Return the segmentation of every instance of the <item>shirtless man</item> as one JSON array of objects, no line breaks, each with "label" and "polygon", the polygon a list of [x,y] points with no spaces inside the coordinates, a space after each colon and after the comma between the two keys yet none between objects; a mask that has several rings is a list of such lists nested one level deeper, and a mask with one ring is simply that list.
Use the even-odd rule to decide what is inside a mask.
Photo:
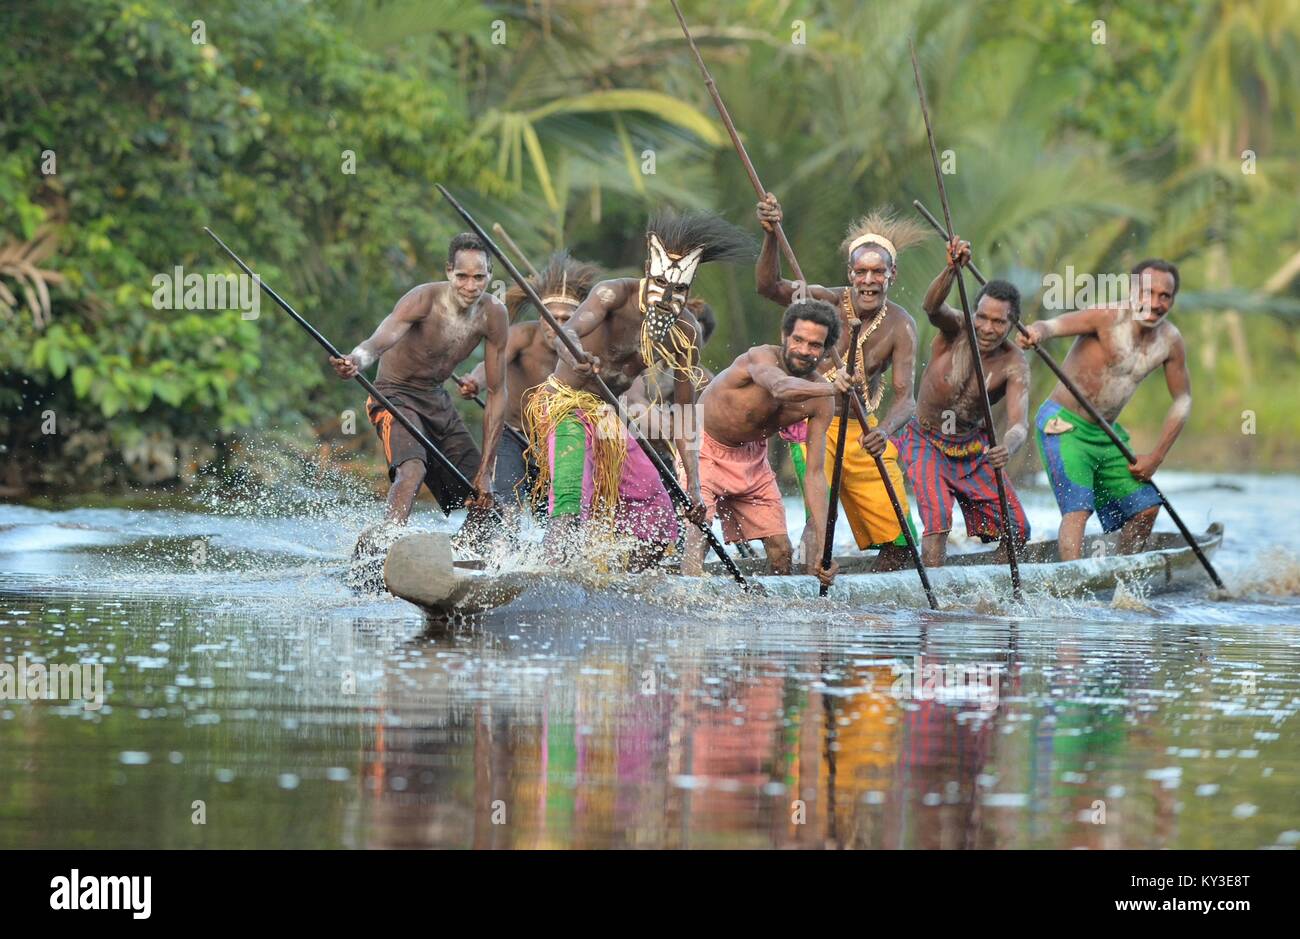
[{"label": "shirtless man", "polygon": [[[546,381],[556,367],[555,333],[544,319],[512,324],[505,353],[507,398],[504,420],[509,427],[522,432],[524,402],[536,387]],[[555,252],[537,275],[528,279],[555,320],[563,325],[587,296],[600,274],[595,265],[574,260],[565,252]],[[531,491],[538,474],[537,465],[525,455],[524,448],[513,434],[504,433],[499,446],[494,481],[495,490],[522,507],[531,502]],[[459,386],[460,395],[468,400],[474,398],[485,383],[486,361],[478,364]],[[515,284],[506,294],[506,306],[512,320],[530,301],[522,288]]]},{"label": "shirtless man", "polygon": [[1116,419],[1146,376],[1162,366],[1172,400],[1155,450],[1140,455],[1132,466],[1099,427],[1082,416],[1084,408],[1060,382],[1036,414],[1037,443],[1062,514],[1059,539],[1062,560],[1079,559],[1087,519],[1095,510],[1105,532],[1120,531],[1120,552],[1135,553],[1143,550],[1161,503],[1149,480],[1168,454],[1190,415],[1192,399],[1183,337],[1166,318],[1174,304],[1179,284],[1178,268],[1166,261],[1148,258],[1132,268],[1131,300],[1116,306],[1084,309],[1028,325],[1029,336],[1019,336],[1019,344],[1026,349],[1052,337],[1078,336],[1061,367],[1126,443],[1129,435]]},{"label": "shirtless man", "polygon": [[[840,499],[860,550],[879,545],[875,570],[898,570],[911,563],[906,540],[884,488],[874,457],[881,456],[905,514],[909,509],[896,447],[889,439],[905,425],[914,411],[913,389],[917,340],[916,323],[905,309],[888,299],[888,289],[897,276],[897,254],[926,237],[927,232],[920,224],[879,209],[853,223],[842,246],[850,286],[834,287],[801,284],[781,278],[779,250],[773,227],[782,220],[782,209],[771,192],[758,205],[758,220],[766,232],[756,271],[758,293],[784,306],[802,297],[829,302],[839,311],[843,327],[836,347],[847,365],[852,319],[861,321],[854,373],[864,373],[874,391],[866,401],[872,432],[865,437],[866,452],[852,446],[845,449]],[[833,449],[845,416],[839,413],[839,400],[826,440],[829,456],[823,460],[824,472],[833,472]],[[889,369],[895,399],[882,420],[875,413],[883,396],[883,375]]]},{"label": "shirtless man", "polygon": [[[829,585],[838,567],[824,571],[820,568],[826,525],[828,494],[821,465],[825,449],[823,441],[833,413],[833,399],[848,392],[851,379],[843,374],[830,384],[815,373],[840,334],[840,319],[833,305],[811,299],[789,306],[782,323],[782,346],[764,345],[750,348],[713,380],[700,398],[702,429],[699,459],[701,488],[709,515],[721,514],[724,537],[728,543],[762,539],[772,574],[791,573],[792,550],[782,498],[767,455],[767,439],[792,423],[807,420],[810,441],[808,483],[804,491],[807,518],[802,537],[805,570]],[[705,545],[702,532],[688,529],[684,574],[700,573]]]},{"label": "shirtless man", "polygon": [[[962,510],[968,534],[989,543],[1002,537],[1002,516],[993,469],[1002,469],[1028,439],[1029,368],[1023,351],[1005,340],[1020,317],[1020,291],[1002,279],[987,282],[977,294],[973,320],[990,403],[1007,400],[1007,428],[999,445],[990,447],[978,382],[968,342],[963,313],[946,304],[959,265],[970,262],[970,244],[954,238],[948,249],[948,263],[928,288],[922,304],[937,333],[932,344],[930,361],[922,375],[916,413],[896,439],[923,523],[922,554],[925,566],[943,566],[955,500]],[[1003,478],[1017,546],[1028,540],[1030,524],[1009,479]]]},{"label": "shirtless man", "polygon": [[[426,452],[425,447],[373,399],[367,399],[367,413],[381,439],[389,465],[390,490],[388,494],[386,523],[405,524],[422,481],[445,510],[466,506],[471,510],[467,525],[480,526],[484,515],[494,504],[492,474],[506,403],[504,356],[509,332],[505,306],[485,291],[491,270],[491,255],[472,233],[457,234],[449,243],[445,281],[421,284],[407,292],[369,338],[344,357],[328,359],[341,379],[350,379],[379,360],[375,387],[414,422],[475,487],[470,494]],[[486,340],[484,357],[488,390],[482,456],[442,384],[482,340]],[[363,533],[358,549],[365,547],[370,533]]]},{"label": "shirtless man", "polygon": [[[621,420],[592,390],[597,371],[615,395],[622,395],[643,371],[658,360],[673,372],[673,404],[685,414],[693,410],[699,378],[696,321],[685,305],[699,264],[752,256],[752,247],[745,234],[714,215],[664,213],[652,219],[648,227],[645,277],[608,280],[597,285],[564,328],[581,345],[582,359],[576,363],[557,337],[559,361],[553,375],[530,401],[525,413],[531,446],[541,468],[537,494],[547,498],[552,521],[546,541],[553,552],[561,554],[577,533],[581,521],[589,518],[639,540],[644,547],[634,563],[650,564],[677,538],[678,527],[672,502],[653,463],[627,435]],[[675,421],[675,445],[683,460],[693,522],[705,517],[698,477],[698,455],[690,420]]]}]

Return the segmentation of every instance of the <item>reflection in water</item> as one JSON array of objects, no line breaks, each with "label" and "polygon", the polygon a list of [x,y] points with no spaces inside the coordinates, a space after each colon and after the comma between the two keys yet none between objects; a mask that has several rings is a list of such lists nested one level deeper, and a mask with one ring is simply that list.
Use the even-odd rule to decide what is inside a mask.
[{"label": "reflection in water", "polygon": [[[933,627],[897,642],[899,655],[857,647],[859,636],[842,637],[835,652],[802,653],[685,647],[678,639],[645,635],[619,650],[599,643],[569,661],[542,664],[527,640],[496,645],[479,634],[435,633],[408,649],[404,667],[386,672],[361,787],[368,847],[459,846],[484,848],[723,847],[955,848],[1022,847],[1183,847],[1178,821],[1188,799],[1162,765],[1186,718],[1213,719],[1228,701],[1163,693],[1163,686],[1183,684],[1151,656],[1166,643],[1155,637],[1120,655],[1080,655],[1079,644],[1038,629],[1018,656],[1008,624]],[[896,693],[898,669],[914,653],[941,665],[970,651],[987,654],[1000,643],[998,705],[984,708],[967,700],[901,700]],[[1220,830],[1220,837],[1241,845],[1272,842],[1284,820],[1287,796],[1267,776],[1234,782],[1231,762],[1199,767],[1278,811],[1270,825]],[[1293,745],[1271,761],[1296,765]],[[1220,816],[1232,813],[1219,797]]]},{"label": "reflection in water", "polygon": [[[413,607],[390,598],[353,597],[339,583],[346,549],[328,540],[348,528],[327,517],[259,519],[82,510],[66,515],[0,507],[0,662],[104,666],[107,702],[94,713],[75,702],[0,700],[0,847],[915,848],[1253,848],[1299,844],[1300,739],[1292,730],[1300,698],[1300,563],[1258,560],[1247,534],[1248,504],[1230,522],[1221,569],[1236,588],[1227,600],[1192,592],[1140,604],[1049,600],[1021,609],[962,614],[754,600],[673,606],[593,593],[583,607],[520,606],[471,625],[430,626]],[[1262,487],[1255,507],[1280,503]],[[209,567],[195,568],[196,543]]]}]

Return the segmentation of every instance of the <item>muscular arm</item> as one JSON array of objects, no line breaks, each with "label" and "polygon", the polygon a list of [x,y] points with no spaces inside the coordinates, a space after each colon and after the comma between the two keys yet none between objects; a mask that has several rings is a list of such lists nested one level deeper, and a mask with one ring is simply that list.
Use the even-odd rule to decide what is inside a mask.
[{"label": "muscular arm", "polygon": [[775,235],[765,230],[763,243],[756,266],[756,285],[758,294],[784,306],[788,306],[794,299],[796,282],[782,278],[780,272],[779,246]]},{"label": "muscular arm", "polygon": [[[603,324],[611,311],[620,307],[628,300],[631,280],[607,280],[598,284],[564,325],[563,330],[581,347],[581,340]],[[573,359],[561,337],[557,334],[555,341],[555,348],[562,361],[573,365]]]},{"label": "muscular arm", "polygon": [[963,327],[964,314],[951,307],[945,302],[950,292],[955,276],[955,268],[948,264],[932,282],[923,299],[923,306],[929,320],[949,340],[955,339],[960,333]]},{"label": "muscular arm", "polygon": [[506,355],[509,342],[509,321],[505,306],[493,299],[491,309],[487,312],[486,339],[483,365],[488,394],[485,409],[482,458],[478,478],[473,482],[480,492],[490,492],[494,471],[497,446],[503,429],[507,395],[506,376]]},{"label": "muscular arm", "polygon": [[1185,425],[1190,415],[1192,400],[1189,372],[1187,368],[1185,347],[1182,339],[1179,335],[1172,344],[1169,356],[1164,365],[1167,386],[1173,400],[1165,418],[1159,442],[1153,452],[1159,462],[1163,462]]},{"label": "muscular arm", "polygon": [[1007,426],[1001,442],[1006,449],[1009,455],[1014,455],[1028,438],[1029,397],[1029,371],[1028,362],[1021,356],[1009,369],[1005,394]]},{"label": "muscular arm", "polygon": [[781,404],[794,404],[820,398],[832,398],[837,392],[833,384],[823,379],[812,381],[791,376],[773,361],[756,361],[754,353],[750,352],[749,373],[752,381],[766,390]]},{"label": "muscular arm", "polygon": [[412,289],[400,299],[392,311],[379,325],[371,336],[355,348],[352,353],[360,359],[359,370],[364,371],[405,335],[412,325],[426,318],[431,308],[433,285],[426,284]]},{"label": "muscular arm", "polygon": [[1098,332],[1113,321],[1116,313],[1115,308],[1097,307],[1066,313],[1048,320],[1040,320],[1032,324],[1032,330],[1044,332],[1043,338],[1052,338],[1082,335]]},{"label": "muscular arm", "polygon": [[812,574],[820,567],[824,546],[829,495],[824,472],[825,439],[834,410],[833,404],[829,400],[820,405],[809,418],[806,452],[806,467],[804,479],[804,497],[809,519],[803,534],[805,569]]}]

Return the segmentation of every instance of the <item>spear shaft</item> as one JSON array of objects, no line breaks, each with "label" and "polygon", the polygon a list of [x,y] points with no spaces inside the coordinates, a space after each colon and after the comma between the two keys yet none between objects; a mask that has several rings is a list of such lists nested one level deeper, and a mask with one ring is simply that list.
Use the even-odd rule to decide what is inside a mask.
[{"label": "spear shaft", "polygon": [[[963,276],[960,266],[956,270],[958,290],[964,317],[965,330],[979,390],[986,431],[991,447],[997,447],[997,436],[988,395],[986,378]],[[954,236],[949,201],[947,195],[922,80],[914,46],[909,39],[909,45],[920,105],[925,124],[928,142],[946,224],[946,232],[949,242]],[[1023,596],[1004,477],[1000,468],[993,469],[1002,520],[1002,543],[1006,550],[1014,597],[1018,600]]]},{"label": "spear shaft", "polygon": [[[1136,464],[1136,455],[1110,424],[1046,350],[1036,344],[1033,349],[1063,385],[1075,398],[1092,419],[1113,442],[1129,464]],[[1162,491],[1153,480],[1148,480],[1171,518],[1216,586],[1223,590],[1224,584],[1216,570],[1188,528]],[[943,229],[940,223],[919,200],[914,200],[913,204],[932,226],[942,234]],[[984,284],[986,279],[972,260],[965,265],[980,284]],[[1028,329],[1018,319],[1015,325],[1021,335],[1029,335]]]}]

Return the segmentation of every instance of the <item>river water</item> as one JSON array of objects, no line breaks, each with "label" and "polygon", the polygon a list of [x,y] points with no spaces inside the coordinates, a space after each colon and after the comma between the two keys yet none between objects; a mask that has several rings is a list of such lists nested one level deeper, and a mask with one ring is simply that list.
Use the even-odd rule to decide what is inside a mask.
[{"label": "river water", "polygon": [[[674,608],[619,594],[521,603],[471,623],[433,624],[403,600],[352,594],[341,581],[355,533],[378,509],[302,488],[194,505],[194,511],[0,507],[0,665],[90,666],[80,699],[0,701],[0,848],[256,847],[1251,848],[1300,845],[1300,529],[1293,506],[1296,476],[1238,477],[1161,473],[1162,484],[1194,531],[1221,520],[1227,535],[1215,562],[1231,589],[1221,597],[1199,584],[1180,593],[1096,600],[1033,595],[1019,606],[991,597],[974,609],[866,608],[745,598]],[[1045,489],[1023,493],[1037,538],[1054,534],[1057,512]],[[432,530],[454,526],[422,506],[413,524]],[[90,694],[97,665],[104,680],[99,703]]]}]

